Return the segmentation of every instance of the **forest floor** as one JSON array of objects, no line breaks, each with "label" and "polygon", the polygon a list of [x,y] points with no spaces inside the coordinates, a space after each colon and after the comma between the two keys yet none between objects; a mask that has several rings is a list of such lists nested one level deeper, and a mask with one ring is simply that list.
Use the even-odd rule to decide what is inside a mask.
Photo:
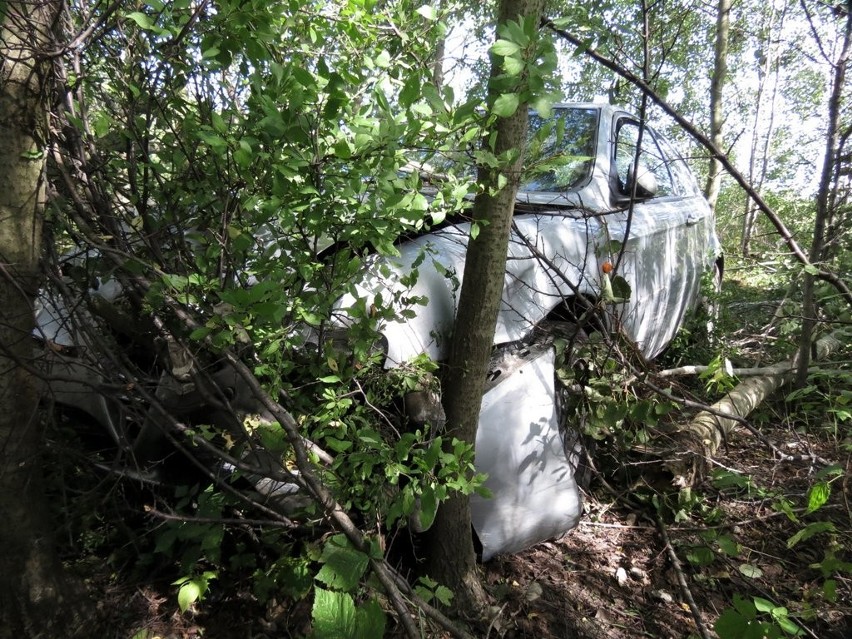
[{"label": "forest floor", "polygon": [[[847,414],[823,410],[817,419],[805,417],[809,406],[786,403],[783,391],[751,418],[753,424],[782,450],[829,462],[778,461],[767,447],[745,430],[735,432],[711,464],[707,479],[687,492],[674,489],[639,456],[619,459],[615,470],[593,477],[585,497],[585,514],[578,528],[562,537],[514,555],[500,556],[482,565],[483,580],[493,600],[491,625],[473,631],[476,637],[601,639],[715,637],[714,626],[723,615],[731,625],[718,635],[723,639],[765,636],[745,624],[763,622],[768,636],[802,636],[828,639],[852,637],[852,564],[852,537],[852,485],[852,421]],[[98,605],[98,636],[120,639],[263,638],[307,636],[310,626],[310,602],[258,604],[246,584],[214,588],[202,604],[181,615],[176,606],[174,575],[116,571],[95,555],[69,562],[84,577]],[[775,329],[766,330],[777,304],[766,303],[767,297],[785,293],[738,280],[735,272],[728,280],[725,298],[738,324],[726,333],[725,348],[737,366],[767,364],[784,351],[768,352],[766,345],[785,341]],[[816,483],[828,486],[823,503],[806,513]],[[831,393],[852,397],[852,385],[846,372],[842,388]],[[817,384],[809,402],[826,401]],[[448,636],[426,626],[424,636]]]}]

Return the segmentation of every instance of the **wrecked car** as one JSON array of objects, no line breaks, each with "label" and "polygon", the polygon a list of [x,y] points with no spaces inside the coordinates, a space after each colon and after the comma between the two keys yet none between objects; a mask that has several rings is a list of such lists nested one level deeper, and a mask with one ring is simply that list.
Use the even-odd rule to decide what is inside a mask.
[{"label": "wrecked car", "polygon": [[[483,548],[483,560],[499,553],[516,551],[575,527],[581,513],[580,496],[574,475],[578,454],[575,437],[560,424],[552,347],[544,347],[535,330],[548,321],[567,321],[621,331],[647,359],[659,354],[673,338],[698,300],[701,278],[715,269],[721,275],[721,251],[710,209],[686,163],[665,139],[628,112],[603,104],[559,104],[548,119],[530,114],[530,146],[514,214],[502,298],[494,339],[495,353],[489,378],[496,380],[484,396],[476,443],[476,469],[489,475],[485,484],[494,498],[472,497],[473,524]],[[387,348],[385,366],[392,369],[425,352],[437,362],[446,359],[463,275],[470,223],[452,223],[400,245],[397,258],[375,257],[353,294],[337,303],[344,310],[362,299],[428,299],[408,318],[385,322],[380,328]],[[405,276],[417,269],[417,282],[411,287]]]},{"label": "wrecked car", "polygon": [[[580,493],[575,476],[579,453],[576,436],[561,416],[553,341],[542,328],[553,323],[620,332],[632,341],[643,356],[654,357],[668,345],[697,301],[702,276],[723,267],[711,212],[685,162],[664,139],[634,116],[609,104],[557,104],[548,118],[530,113],[530,142],[525,177],[518,193],[488,385],[483,399],[476,444],[476,470],[489,475],[486,484],[494,498],[472,497],[473,525],[482,546],[482,560],[560,535],[576,525],[581,513]],[[446,359],[457,306],[470,228],[466,221],[453,220],[399,244],[397,257],[370,255],[350,294],[338,300],[330,325],[343,333],[353,321],[347,310],[378,300],[390,301],[410,311],[380,324],[385,369],[398,367],[423,354],[438,362]],[[51,384],[55,400],[84,410],[105,426],[120,445],[127,445],[121,402],[98,395],[101,378],[69,352],[79,346],[80,337],[69,330],[71,311],[59,300],[44,294],[38,315],[37,338],[70,351],[50,356],[52,365],[62,368]],[[174,365],[155,392],[175,405],[197,407],[217,392],[182,391]],[[111,299],[120,294],[109,280],[99,281],[89,294]],[[244,401],[249,411],[253,399],[234,380],[228,398]],[[141,413],[143,439],[152,415]],[[218,374],[230,380],[234,375],[226,370]]]}]

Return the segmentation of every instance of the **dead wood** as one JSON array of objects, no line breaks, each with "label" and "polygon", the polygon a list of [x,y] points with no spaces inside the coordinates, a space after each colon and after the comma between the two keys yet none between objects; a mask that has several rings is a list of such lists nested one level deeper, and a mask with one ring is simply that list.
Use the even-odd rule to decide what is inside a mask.
[{"label": "dead wood", "polygon": [[[747,425],[743,420],[770,395],[790,380],[796,368],[797,357],[765,368],[763,374],[745,380],[716,403],[697,414],[689,423],[676,427],[672,434],[674,457],[670,456],[665,466],[673,475],[675,485],[683,487],[696,484],[706,474],[706,460],[714,455],[731,434],[737,425],[745,425],[749,431],[756,435],[776,452],[780,452],[776,446],[760,435],[759,431]],[[839,330],[821,338],[813,346],[814,360],[824,359],[843,345],[847,336]]]}]

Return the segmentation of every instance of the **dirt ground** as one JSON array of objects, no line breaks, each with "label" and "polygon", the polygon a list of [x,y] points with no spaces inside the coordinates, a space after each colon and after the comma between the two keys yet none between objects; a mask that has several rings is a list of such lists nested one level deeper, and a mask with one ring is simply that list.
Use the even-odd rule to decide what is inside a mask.
[{"label": "dirt ground", "polygon": [[[486,566],[488,583],[507,584],[511,596],[500,621],[506,637],[560,637],[629,639],[634,637],[677,638],[701,636],[687,601],[690,593],[708,632],[737,592],[744,597],[760,597],[788,607],[805,636],[834,639],[852,638],[852,579],[839,577],[836,603],[826,602],[821,595],[822,576],[812,565],[822,561],[825,538],[814,537],[789,549],[786,542],[809,520],[798,526],[777,511],[765,496],[725,495],[708,486],[707,493],[716,495],[720,519],[713,527],[688,521],[667,525],[666,532],[679,560],[687,588],[682,587],[656,523],[640,513],[589,498],[589,513],[578,528],[557,541],[544,543],[524,553],[500,559]],[[766,487],[783,486],[786,494],[805,491],[810,469],[796,464],[778,464],[746,435],[731,440],[727,454],[716,462],[752,474],[754,483]],[[852,525],[848,481],[836,488],[820,516],[835,523],[847,562],[850,558]],[[708,531],[733,537],[741,550],[735,558],[716,551],[709,565],[698,567],[686,559],[690,549],[705,546]],[[849,454],[839,461],[848,476],[852,469]],[[748,577],[739,566],[756,566],[758,570]]]},{"label": "dirt ground", "polygon": [[[835,639],[852,637],[852,583],[848,571],[837,576],[837,597],[832,603],[822,595],[822,575],[812,566],[821,561],[828,536],[819,534],[788,549],[787,540],[812,519],[830,520],[836,526],[839,557],[849,562],[852,545],[849,495],[850,453],[842,459],[831,459],[836,450],[815,437],[791,434],[789,443],[826,457],[846,470],[842,485],[835,485],[827,505],[798,525],[772,507],[776,494],[803,496],[813,469],[804,463],[778,463],[747,434],[739,434],[729,442],[726,452],[716,460],[716,466],[751,474],[753,490],[721,490],[709,483],[697,488],[703,512],[664,527],[679,561],[683,586],[650,507],[627,506],[593,481],[586,499],[586,513],[579,527],[562,538],[538,545],[520,554],[498,557],[482,566],[483,578],[493,599],[491,626],[472,630],[475,636],[534,639],[549,637],[586,639],[671,638],[701,637],[687,599],[691,596],[710,637],[715,621],[737,593],[746,598],[760,597],[788,608],[792,620],[802,628],[802,636]],[[195,614],[176,611],[174,586],[154,576],[134,582],[115,580],[115,575],[98,570],[106,566],[89,565],[89,585],[99,599],[99,636],[120,639],[187,639],[205,637],[216,639],[299,637],[309,633],[310,604],[283,602],[262,607],[250,596],[248,587],[229,587],[227,594],[215,589]],[[735,556],[723,553],[708,537],[730,537],[738,546]],[[688,560],[696,547],[713,550],[699,565]],[[442,637],[446,634],[424,626],[424,636]],[[758,570],[743,571],[742,566],[752,566]]]}]

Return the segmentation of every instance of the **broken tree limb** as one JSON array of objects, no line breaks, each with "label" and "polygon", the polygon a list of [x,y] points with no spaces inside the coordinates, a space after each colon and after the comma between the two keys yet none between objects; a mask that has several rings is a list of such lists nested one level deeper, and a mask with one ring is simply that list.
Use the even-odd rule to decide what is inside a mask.
[{"label": "broken tree limb", "polygon": [[[664,370],[656,374],[657,377],[667,377],[690,376],[699,375],[710,370],[711,366],[701,365],[686,365],[678,367]],[[747,377],[763,375],[771,375],[775,373],[772,366],[766,367],[756,367],[736,368],[730,369],[730,374],[735,377]],[[844,371],[837,369],[828,369],[818,366],[808,368],[810,372],[830,373],[839,374]]]},{"label": "broken tree limb", "polygon": [[[737,425],[745,425],[744,419],[772,393],[790,380],[796,368],[797,356],[789,360],[767,367],[764,374],[747,379],[713,405],[697,414],[688,424],[677,427],[673,434],[675,457],[666,463],[666,467],[673,474],[675,486],[691,486],[705,474],[707,458],[713,457]],[[837,330],[814,343],[814,359],[823,359],[846,343],[844,331]],[[788,458],[756,429],[746,424],[747,428],[783,457]]]}]

